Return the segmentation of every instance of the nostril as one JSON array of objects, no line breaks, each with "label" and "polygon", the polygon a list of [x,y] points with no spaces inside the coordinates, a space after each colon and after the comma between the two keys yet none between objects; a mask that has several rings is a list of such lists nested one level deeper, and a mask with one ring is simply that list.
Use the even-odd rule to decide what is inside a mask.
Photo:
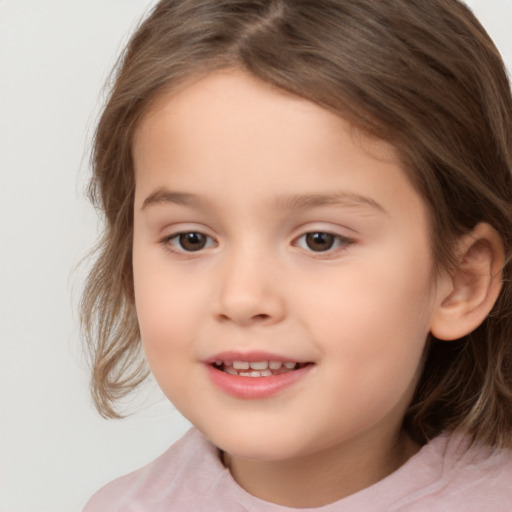
[{"label": "nostril", "polygon": [[[245,323],[245,324],[265,322],[271,318],[271,315],[265,314],[261,313],[263,314],[259,314],[253,315],[248,317],[247,320],[243,320],[237,319],[237,323]],[[231,321],[235,318],[232,318],[228,315],[224,314],[220,314],[218,317],[222,322]]]},{"label": "nostril", "polygon": [[252,317],[253,319],[259,321],[266,320],[271,317],[269,316],[271,315],[266,314],[257,314]]},{"label": "nostril", "polygon": [[255,294],[244,294],[235,295],[233,292],[230,296],[226,291],[213,305],[212,312],[216,320],[224,323],[231,322],[242,325],[261,324],[266,324],[281,321],[285,313],[284,303],[277,297],[266,297],[262,296],[258,298]]}]

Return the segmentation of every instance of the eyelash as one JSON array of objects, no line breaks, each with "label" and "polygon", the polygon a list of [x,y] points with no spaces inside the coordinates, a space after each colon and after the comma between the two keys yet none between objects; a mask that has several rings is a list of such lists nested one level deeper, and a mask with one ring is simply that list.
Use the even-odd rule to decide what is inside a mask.
[{"label": "eyelash", "polygon": [[[198,231],[187,231],[183,232],[180,232],[164,238],[161,243],[168,248],[171,252],[175,253],[188,254],[193,254],[197,252],[200,252],[204,249],[209,248],[212,246],[211,242],[215,243],[212,237]],[[182,245],[182,237],[193,235],[205,238],[205,245],[195,250],[189,250],[185,249]],[[176,241],[182,247],[178,247],[175,244]]]},{"label": "eyelash", "polygon": [[[293,245],[313,254],[318,258],[322,258],[346,249],[356,241],[347,237],[326,231],[309,231],[296,238]],[[215,245],[213,238],[198,231],[185,231],[176,233],[161,240],[162,245],[172,252],[180,254],[191,254],[198,253]],[[189,250],[183,247],[183,237],[192,236],[190,235],[204,239],[204,244],[197,249]],[[328,238],[328,246],[331,241],[331,245],[323,250],[316,251],[307,243],[312,241],[311,238],[318,235]],[[303,244],[300,243],[303,239]]]},{"label": "eyelash", "polygon": [[[311,231],[306,233],[305,233],[295,240],[295,245],[305,250],[314,254],[319,258],[332,255],[332,253],[337,253],[346,249],[355,242],[354,240],[344,236],[326,231]],[[311,248],[308,244],[308,237],[312,237],[318,235],[327,236],[332,244],[324,250],[316,251]],[[302,246],[300,241],[303,240],[305,246]]]}]

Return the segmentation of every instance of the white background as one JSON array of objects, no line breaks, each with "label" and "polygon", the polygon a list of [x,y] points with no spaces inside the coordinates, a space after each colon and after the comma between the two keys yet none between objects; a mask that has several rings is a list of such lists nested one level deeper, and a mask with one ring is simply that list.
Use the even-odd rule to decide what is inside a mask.
[{"label": "white background", "polygon": [[[186,430],[188,424],[151,385],[138,402],[138,413],[122,421],[105,421],[96,414],[88,394],[88,372],[81,353],[76,310],[84,271],[73,269],[94,242],[97,232],[96,215],[83,197],[88,170],[88,145],[103,97],[102,87],[122,45],[153,0],[0,0],[0,314],[1,343],[0,362],[0,511],[5,512],[78,512],[92,493],[104,483],[153,459]],[[512,0],[473,0],[469,2],[496,42],[511,70],[512,63]]]}]

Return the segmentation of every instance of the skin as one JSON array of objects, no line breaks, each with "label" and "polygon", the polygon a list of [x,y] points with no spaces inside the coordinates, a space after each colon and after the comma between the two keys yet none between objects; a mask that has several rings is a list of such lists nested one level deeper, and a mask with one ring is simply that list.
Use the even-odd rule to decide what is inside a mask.
[{"label": "skin", "polygon": [[[136,306],[143,344],[150,367],[165,394],[185,416],[224,452],[224,461],[241,487],[263,499],[288,506],[312,507],[330,503],[369,486],[399,468],[418,448],[399,429],[421,371],[425,341],[442,300],[440,278],[434,278],[426,206],[410,183],[392,147],[362,136],[341,118],[308,101],[273,88],[239,71],[225,71],[212,74],[160,99],[140,124],[133,147],[136,180],[133,261]],[[305,376],[278,394],[262,399],[245,399],[229,396],[211,383],[205,361],[223,351],[251,352],[257,349],[313,364]],[[319,251],[307,244],[305,233],[334,233],[333,248]],[[206,235],[206,245],[198,251],[186,251],[177,233],[196,232]],[[337,194],[327,201],[318,197]]]}]

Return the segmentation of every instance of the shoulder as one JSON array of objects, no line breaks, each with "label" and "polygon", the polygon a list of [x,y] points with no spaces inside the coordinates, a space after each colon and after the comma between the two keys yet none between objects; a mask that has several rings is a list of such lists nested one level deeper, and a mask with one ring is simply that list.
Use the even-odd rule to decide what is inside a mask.
[{"label": "shoulder", "polygon": [[433,447],[438,451],[442,458],[447,473],[453,477],[458,476],[465,481],[474,484],[478,482],[484,483],[492,480],[495,489],[504,483],[510,496],[512,499],[512,450],[506,449],[499,449],[476,443],[472,444],[466,436],[454,434],[447,437],[441,437],[433,443]]},{"label": "shoulder", "polygon": [[468,512],[479,512],[483,510],[491,510],[495,512],[512,512],[512,450],[500,450],[475,443],[471,444],[466,436],[453,434],[441,436],[432,441],[421,453],[425,463],[435,467],[435,476],[428,485],[415,495],[413,500],[414,505],[410,502],[403,510],[425,511],[439,509]]},{"label": "shoulder", "polygon": [[196,429],[192,428],[178,441],[154,461],[136,471],[121,477],[108,484],[97,492],[86,505],[83,512],[133,512],[158,511],[160,502],[165,508],[164,503],[174,502],[177,507],[180,501],[189,501],[191,496],[198,495],[209,487],[213,481],[222,477],[226,471],[222,465],[218,456],[217,449]]}]

